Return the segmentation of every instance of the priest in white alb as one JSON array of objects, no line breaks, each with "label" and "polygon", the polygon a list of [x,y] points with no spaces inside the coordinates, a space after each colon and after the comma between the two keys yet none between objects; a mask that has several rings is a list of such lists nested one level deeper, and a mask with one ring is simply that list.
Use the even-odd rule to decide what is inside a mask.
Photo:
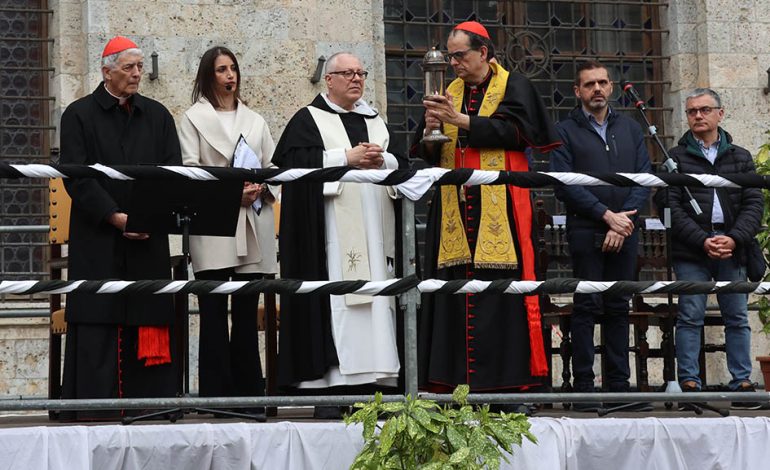
[{"label": "priest in white alb", "polygon": [[[369,393],[375,388],[396,386],[400,367],[397,345],[395,299],[391,297],[316,295],[283,296],[281,300],[281,331],[279,349],[279,386],[321,394]],[[374,184],[292,182],[283,186],[280,240],[281,277],[308,280],[384,280],[396,277],[395,259],[396,221],[392,189]],[[367,74],[358,58],[350,53],[343,52],[331,55],[326,65],[325,81],[328,91],[317,96],[310,105],[299,110],[288,123],[274,153],[273,163],[282,168],[317,168],[351,166],[360,169],[395,169],[406,165],[405,160],[397,156],[391,133],[377,111],[362,99]],[[339,409],[316,407],[316,418],[334,418],[340,413]]]}]

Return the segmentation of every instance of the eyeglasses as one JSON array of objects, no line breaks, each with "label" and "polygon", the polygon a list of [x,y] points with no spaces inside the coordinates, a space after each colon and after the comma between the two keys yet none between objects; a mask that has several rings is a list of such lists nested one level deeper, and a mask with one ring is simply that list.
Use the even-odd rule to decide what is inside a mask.
[{"label": "eyeglasses", "polygon": [[722,109],[720,107],[703,106],[705,107],[685,109],[685,113],[690,117],[695,117],[700,112],[702,116],[707,116],[711,114],[715,110]]},{"label": "eyeglasses", "polygon": [[368,71],[364,71],[344,70],[345,71],[340,71],[328,72],[329,75],[339,75],[343,77],[347,80],[352,80],[356,76],[360,77],[362,80],[366,80],[368,75]]},{"label": "eyeglasses", "polygon": [[464,58],[466,54],[474,50],[476,50],[472,48],[468,49],[445,54],[445,58],[447,62],[449,62],[453,59],[454,59],[459,62],[460,61]]}]

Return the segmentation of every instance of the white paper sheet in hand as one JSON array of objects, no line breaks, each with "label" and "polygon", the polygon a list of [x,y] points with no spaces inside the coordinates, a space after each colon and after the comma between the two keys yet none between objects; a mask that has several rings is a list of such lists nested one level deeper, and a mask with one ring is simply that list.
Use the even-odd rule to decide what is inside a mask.
[{"label": "white paper sheet in hand", "polygon": [[[233,168],[257,169],[261,169],[261,158],[247,143],[243,135],[240,135],[233,154]],[[252,206],[258,216],[262,206],[262,200],[258,197]]]}]

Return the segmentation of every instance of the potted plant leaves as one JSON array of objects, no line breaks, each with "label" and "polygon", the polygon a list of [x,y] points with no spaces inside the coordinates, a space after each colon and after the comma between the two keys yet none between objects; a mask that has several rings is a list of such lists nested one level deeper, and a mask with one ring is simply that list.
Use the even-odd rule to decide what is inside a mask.
[{"label": "potted plant leaves", "polygon": [[454,390],[453,399],[456,406],[448,405],[440,406],[436,402],[408,396],[402,401],[384,403],[379,392],[371,403],[358,403],[353,407],[357,409],[352,415],[345,417],[345,424],[363,423],[364,446],[353,463],[350,469],[422,469],[499,469],[502,460],[508,462],[505,452],[513,453],[515,445],[521,445],[524,438],[536,444],[535,436],[530,432],[530,423],[525,415],[489,412],[489,404],[475,407],[467,403],[468,385],[460,385]]}]

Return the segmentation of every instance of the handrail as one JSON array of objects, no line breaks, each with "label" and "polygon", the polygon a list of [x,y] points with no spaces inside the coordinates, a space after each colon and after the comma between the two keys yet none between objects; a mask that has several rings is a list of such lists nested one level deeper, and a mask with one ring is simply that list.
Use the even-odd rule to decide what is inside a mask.
[{"label": "handrail", "polygon": [[[372,400],[371,395],[353,396],[291,396],[203,398],[195,397],[156,398],[134,399],[130,398],[112,399],[82,399],[52,400],[23,398],[0,400],[0,410],[21,410],[46,409],[50,410],[121,409],[134,409],[184,407],[209,407],[213,408],[263,406],[302,406],[348,404]],[[596,401],[621,402],[630,400],[658,402],[665,401],[681,401],[685,395],[688,401],[770,401],[770,393],[762,392],[747,393],[743,392],[711,392],[682,394],[670,393],[646,393],[596,393],[584,394],[550,393],[514,394],[508,393],[486,394],[470,394],[467,399],[471,403],[508,403],[512,402],[537,403],[582,402]],[[445,402],[451,401],[451,395],[418,394],[417,377],[416,304],[419,300],[416,289],[412,288],[407,294],[409,299],[405,313],[405,344],[406,350],[404,367],[406,388],[405,393]],[[403,234],[405,247],[413,247],[415,238],[414,216],[406,216],[403,221],[408,225]],[[0,232],[11,233],[48,230],[48,226],[22,226],[0,227]],[[414,253],[405,253],[404,276],[410,276],[414,265]],[[770,180],[758,179],[754,181],[743,181],[759,186],[769,186]],[[385,395],[386,402],[404,400],[404,395]],[[410,201],[404,200],[402,206],[406,214],[412,209]],[[539,175],[528,174],[534,178]],[[663,178],[668,175],[659,175]]]},{"label": "handrail", "polygon": [[[87,399],[70,399],[56,400],[28,398],[0,399],[0,411],[43,410],[98,410],[121,409],[223,408],[232,407],[343,405],[350,405],[373,400],[373,395],[350,395],[348,396],[295,396],[203,398],[197,397]],[[735,401],[770,402],[770,392],[758,391],[756,392],[707,392],[677,393],[666,392],[622,393],[528,393],[514,394],[506,393],[472,394],[467,395],[468,403],[481,404],[509,403],[513,400],[519,403],[549,404],[567,402],[576,403],[597,402],[624,402],[630,399],[636,402],[673,402],[678,401],[699,402],[724,402]],[[452,394],[419,394],[420,398],[432,400],[442,403],[452,403]],[[404,395],[382,395],[383,402],[396,402],[405,400]]]},{"label": "handrail", "polygon": [[0,226],[0,233],[46,233],[50,231],[50,225],[14,225],[10,226]]}]

